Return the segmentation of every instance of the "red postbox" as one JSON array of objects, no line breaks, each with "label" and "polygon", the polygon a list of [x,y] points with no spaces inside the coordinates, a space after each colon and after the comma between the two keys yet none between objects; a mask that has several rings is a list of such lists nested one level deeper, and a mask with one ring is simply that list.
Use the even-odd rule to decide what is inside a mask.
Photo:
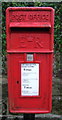
[{"label": "red postbox", "polygon": [[6,13],[6,24],[7,42],[7,52],[8,70],[8,88],[9,104],[9,108],[10,112],[15,113],[47,113],[51,112],[52,104],[52,69],[53,51],[53,46],[54,24],[54,12],[53,8],[49,7],[8,7]]}]

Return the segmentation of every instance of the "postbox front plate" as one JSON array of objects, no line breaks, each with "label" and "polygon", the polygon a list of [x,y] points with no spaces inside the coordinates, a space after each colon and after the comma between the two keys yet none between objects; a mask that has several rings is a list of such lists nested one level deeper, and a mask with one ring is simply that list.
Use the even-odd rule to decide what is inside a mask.
[{"label": "postbox front plate", "polygon": [[53,38],[54,30],[53,32],[54,18],[54,11],[52,8],[48,7],[35,7],[37,8],[29,7],[24,8],[20,7],[9,7],[6,12],[6,24],[7,42],[7,52],[8,70],[8,92],[9,104],[9,108],[10,112],[15,113],[47,113],[51,112],[52,104],[52,67],[53,49]]}]

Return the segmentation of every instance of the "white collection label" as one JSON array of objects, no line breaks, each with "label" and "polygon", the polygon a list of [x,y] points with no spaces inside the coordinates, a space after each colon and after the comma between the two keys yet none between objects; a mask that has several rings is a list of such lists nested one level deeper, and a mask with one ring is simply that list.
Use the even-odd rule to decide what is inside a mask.
[{"label": "white collection label", "polygon": [[21,95],[24,96],[38,96],[39,94],[39,64],[35,63],[25,63],[21,64]]}]

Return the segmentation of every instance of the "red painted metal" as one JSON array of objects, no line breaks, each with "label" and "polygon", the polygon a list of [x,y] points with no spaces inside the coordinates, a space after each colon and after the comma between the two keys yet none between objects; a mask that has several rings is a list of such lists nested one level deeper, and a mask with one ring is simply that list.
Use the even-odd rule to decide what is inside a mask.
[{"label": "red painted metal", "polygon": [[[52,65],[53,55],[54,37],[54,12],[53,8],[49,7],[8,7],[6,11],[6,25],[7,43],[7,52],[8,70],[8,92],[9,104],[9,108],[10,112],[15,113],[47,113],[51,112],[52,106]],[[21,70],[21,64],[24,63],[39,63],[39,96],[22,96],[21,93],[21,75],[22,77]],[[33,54],[33,61],[27,61],[27,53],[29,53]]]}]

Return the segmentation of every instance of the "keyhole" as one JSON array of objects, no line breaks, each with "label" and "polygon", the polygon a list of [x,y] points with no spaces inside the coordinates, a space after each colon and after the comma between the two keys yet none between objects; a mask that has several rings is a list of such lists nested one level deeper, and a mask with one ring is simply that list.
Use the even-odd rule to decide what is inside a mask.
[{"label": "keyhole", "polygon": [[19,84],[19,81],[17,81],[17,84]]}]

